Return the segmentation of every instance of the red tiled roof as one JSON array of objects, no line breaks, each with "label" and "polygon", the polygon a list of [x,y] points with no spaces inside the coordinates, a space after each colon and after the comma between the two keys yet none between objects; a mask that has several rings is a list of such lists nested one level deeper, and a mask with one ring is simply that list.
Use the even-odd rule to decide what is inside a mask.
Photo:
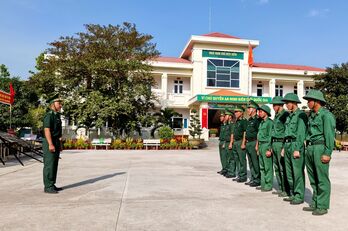
[{"label": "red tiled roof", "polygon": [[253,67],[267,68],[282,69],[297,70],[314,71],[319,71],[323,72],[327,70],[320,68],[308,66],[298,65],[279,64],[265,63],[255,63],[254,62]]},{"label": "red tiled roof", "polygon": [[208,95],[221,96],[246,96],[245,94],[239,93],[234,91],[222,89],[223,90],[219,90],[214,92]]},{"label": "red tiled roof", "polygon": [[210,33],[202,35],[202,36],[213,37],[228,38],[240,39],[240,38],[233,36],[217,32],[214,32]]},{"label": "red tiled roof", "polygon": [[154,61],[161,62],[167,62],[182,63],[190,63],[192,62],[186,59],[174,57],[159,57],[155,59],[154,60]]}]

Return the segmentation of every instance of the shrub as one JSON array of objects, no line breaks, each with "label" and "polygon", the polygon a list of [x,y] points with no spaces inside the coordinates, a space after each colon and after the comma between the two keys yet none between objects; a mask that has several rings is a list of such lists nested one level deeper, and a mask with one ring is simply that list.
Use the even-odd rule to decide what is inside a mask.
[{"label": "shrub", "polygon": [[120,144],[121,146],[122,140],[120,139],[116,139],[112,142],[111,147],[111,148],[118,149],[120,149]]},{"label": "shrub", "polygon": [[158,133],[161,140],[162,139],[166,139],[171,140],[169,139],[173,138],[174,134],[173,130],[169,127],[168,126],[164,126],[160,128]]},{"label": "shrub", "polygon": [[212,129],[209,129],[209,133],[212,134],[217,134],[218,133],[218,129],[214,128],[210,128]]}]

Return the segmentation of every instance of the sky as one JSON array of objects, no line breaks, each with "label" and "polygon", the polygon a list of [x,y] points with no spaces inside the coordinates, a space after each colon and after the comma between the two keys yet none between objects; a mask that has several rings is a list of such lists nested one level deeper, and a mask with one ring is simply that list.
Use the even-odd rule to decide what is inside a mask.
[{"label": "sky", "polygon": [[18,76],[25,80],[30,76],[29,71],[35,71],[35,58],[49,47],[48,43],[55,41],[61,36],[73,36],[79,32],[85,31],[84,24],[118,25],[124,22],[130,22],[135,24],[141,33],[152,35],[158,49],[162,56],[178,57],[192,35],[200,35],[212,32],[219,32],[246,39],[260,40],[260,46],[254,49],[254,62],[261,62],[305,65],[325,68],[348,61],[348,24],[348,1],[343,0],[197,0],[51,0],[0,0],[0,64],[6,64],[12,76]]}]

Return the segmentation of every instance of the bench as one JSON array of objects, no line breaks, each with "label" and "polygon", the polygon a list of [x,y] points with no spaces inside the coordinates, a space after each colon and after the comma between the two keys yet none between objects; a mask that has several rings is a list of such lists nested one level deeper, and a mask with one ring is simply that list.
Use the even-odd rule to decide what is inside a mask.
[{"label": "bench", "polygon": [[92,146],[96,149],[97,149],[97,146],[101,146],[103,147],[105,146],[107,151],[108,148],[111,144],[111,138],[103,139],[105,138],[98,138],[100,139],[96,138],[98,139],[93,139],[91,143]]},{"label": "bench", "polygon": [[342,150],[344,151],[348,151],[348,142],[341,142]]},{"label": "bench", "polygon": [[148,147],[151,146],[155,146],[157,151],[158,149],[158,148],[160,145],[160,139],[145,139],[143,140],[143,144],[146,148],[147,151],[148,149]]}]

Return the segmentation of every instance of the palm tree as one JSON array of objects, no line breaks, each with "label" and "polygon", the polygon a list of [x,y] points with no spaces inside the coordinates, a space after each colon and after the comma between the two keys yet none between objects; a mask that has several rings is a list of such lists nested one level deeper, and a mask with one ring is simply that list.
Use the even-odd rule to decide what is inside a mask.
[{"label": "palm tree", "polygon": [[154,126],[154,127],[151,131],[151,136],[155,137],[154,136],[154,134],[157,129],[163,126],[168,126],[172,127],[172,117],[180,116],[182,115],[170,108],[164,108],[166,109],[161,109],[160,112],[157,112],[152,115],[156,118],[156,120]]}]

